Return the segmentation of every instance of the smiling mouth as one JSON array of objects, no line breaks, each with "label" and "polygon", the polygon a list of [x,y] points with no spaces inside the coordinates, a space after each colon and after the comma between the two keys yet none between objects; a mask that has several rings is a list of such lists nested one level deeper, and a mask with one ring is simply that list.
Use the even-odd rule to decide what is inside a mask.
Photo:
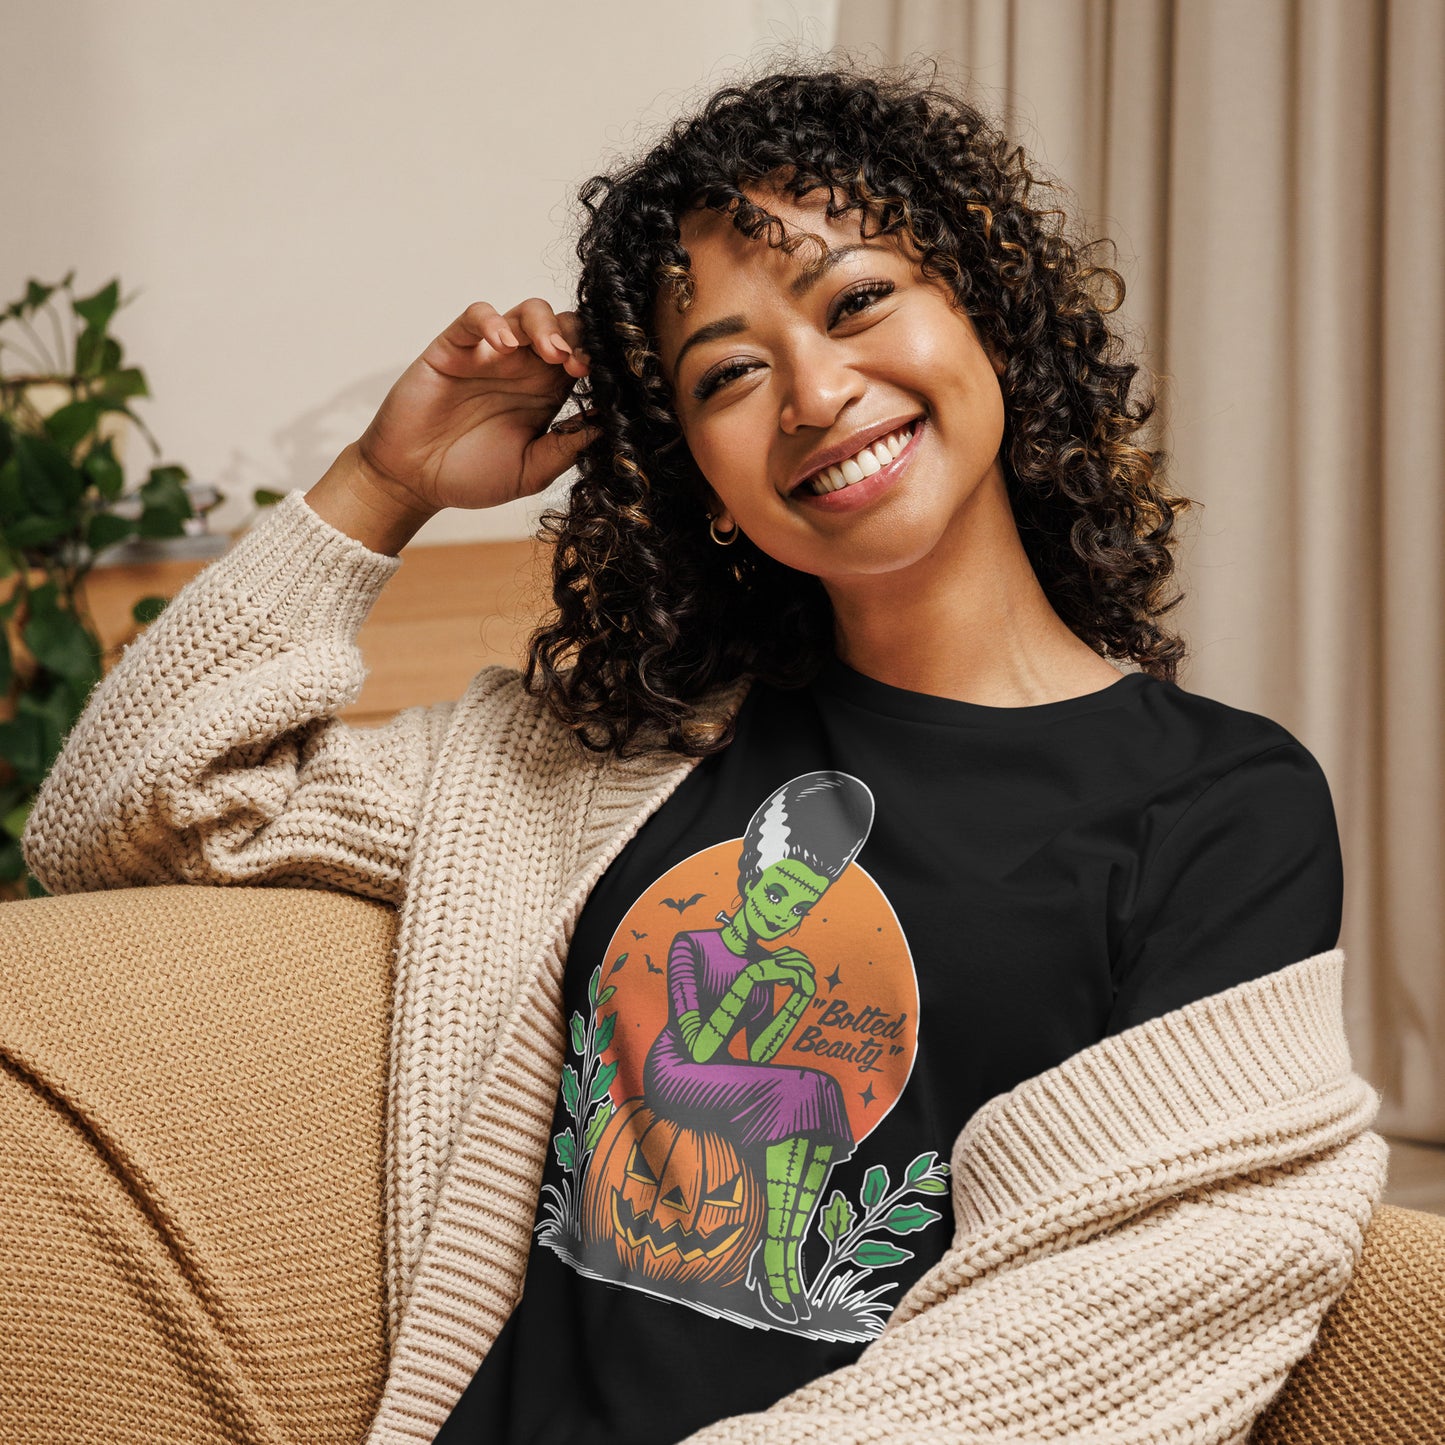
[{"label": "smiling mouth", "polygon": [[808,495],[821,496],[847,487],[874,475],[897,459],[909,443],[919,423],[919,417],[895,431],[877,439],[852,457],[825,467],[793,488],[790,496]]}]

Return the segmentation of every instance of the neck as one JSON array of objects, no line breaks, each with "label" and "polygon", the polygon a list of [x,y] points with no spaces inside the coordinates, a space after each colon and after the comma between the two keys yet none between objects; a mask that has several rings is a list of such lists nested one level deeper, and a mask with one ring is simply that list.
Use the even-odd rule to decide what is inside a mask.
[{"label": "neck", "polygon": [[1070,630],[1049,604],[1019,537],[1000,466],[996,465],[972,492],[936,546],[912,564],[878,573],[860,573],[822,579],[834,607],[836,654],[851,668],[897,688],[994,706],[1027,706],[1079,695],[1116,681],[1119,673]]}]

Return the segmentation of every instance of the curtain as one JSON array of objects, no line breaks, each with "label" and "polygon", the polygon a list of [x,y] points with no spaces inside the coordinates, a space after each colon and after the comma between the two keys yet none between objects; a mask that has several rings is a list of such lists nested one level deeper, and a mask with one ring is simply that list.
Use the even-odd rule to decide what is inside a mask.
[{"label": "curtain", "polygon": [[1316,755],[1332,786],[1345,860],[1346,1013],[1354,1063],[1386,1096],[1376,1128],[1401,1137],[1445,1143],[1445,455],[1445,3],[1429,0],[840,0],[835,41],[857,58],[900,62],[932,57],[1067,189],[1089,229],[1118,243],[1095,254],[1126,278],[1122,318],[1152,375],[1160,408],[1146,439],[1170,452],[1169,485],[1204,504],[1182,519],[1179,580],[1188,598],[1170,617],[1192,646],[1180,685],[1280,721]]}]

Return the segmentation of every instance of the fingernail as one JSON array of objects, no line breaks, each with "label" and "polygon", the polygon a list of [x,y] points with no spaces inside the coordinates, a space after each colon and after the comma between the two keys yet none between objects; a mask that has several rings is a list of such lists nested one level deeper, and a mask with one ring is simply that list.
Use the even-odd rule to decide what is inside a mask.
[{"label": "fingernail", "polygon": [[570,354],[572,349],[559,333],[553,333],[550,338],[555,346],[564,351]]},{"label": "fingernail", "polygon": [[518,339],[512,331],[505,327],[500,330],[500,338],[505,344],[516,347],[520,344]]}]

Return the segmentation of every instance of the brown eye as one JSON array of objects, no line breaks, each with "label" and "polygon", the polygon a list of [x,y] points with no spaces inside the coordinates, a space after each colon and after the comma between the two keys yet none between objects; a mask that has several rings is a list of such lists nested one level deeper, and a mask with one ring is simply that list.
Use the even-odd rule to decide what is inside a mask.
[{"label": "brown eye", "polygon": [[752,368],[742,363],[734,361],[723,364],[706,375],[693,388],[692,394],[696,400],[704,400],[723,384]]},{"label": "brown eye", "polygon": [[[830,326],[849,316],[860,314],[872,302],[893,292],[895,288],[891,281],[874,281],[865,283],[847,292],[840,298],[830,322]],[[853,307],[854,301],[860,301],[864,304]]]}]

